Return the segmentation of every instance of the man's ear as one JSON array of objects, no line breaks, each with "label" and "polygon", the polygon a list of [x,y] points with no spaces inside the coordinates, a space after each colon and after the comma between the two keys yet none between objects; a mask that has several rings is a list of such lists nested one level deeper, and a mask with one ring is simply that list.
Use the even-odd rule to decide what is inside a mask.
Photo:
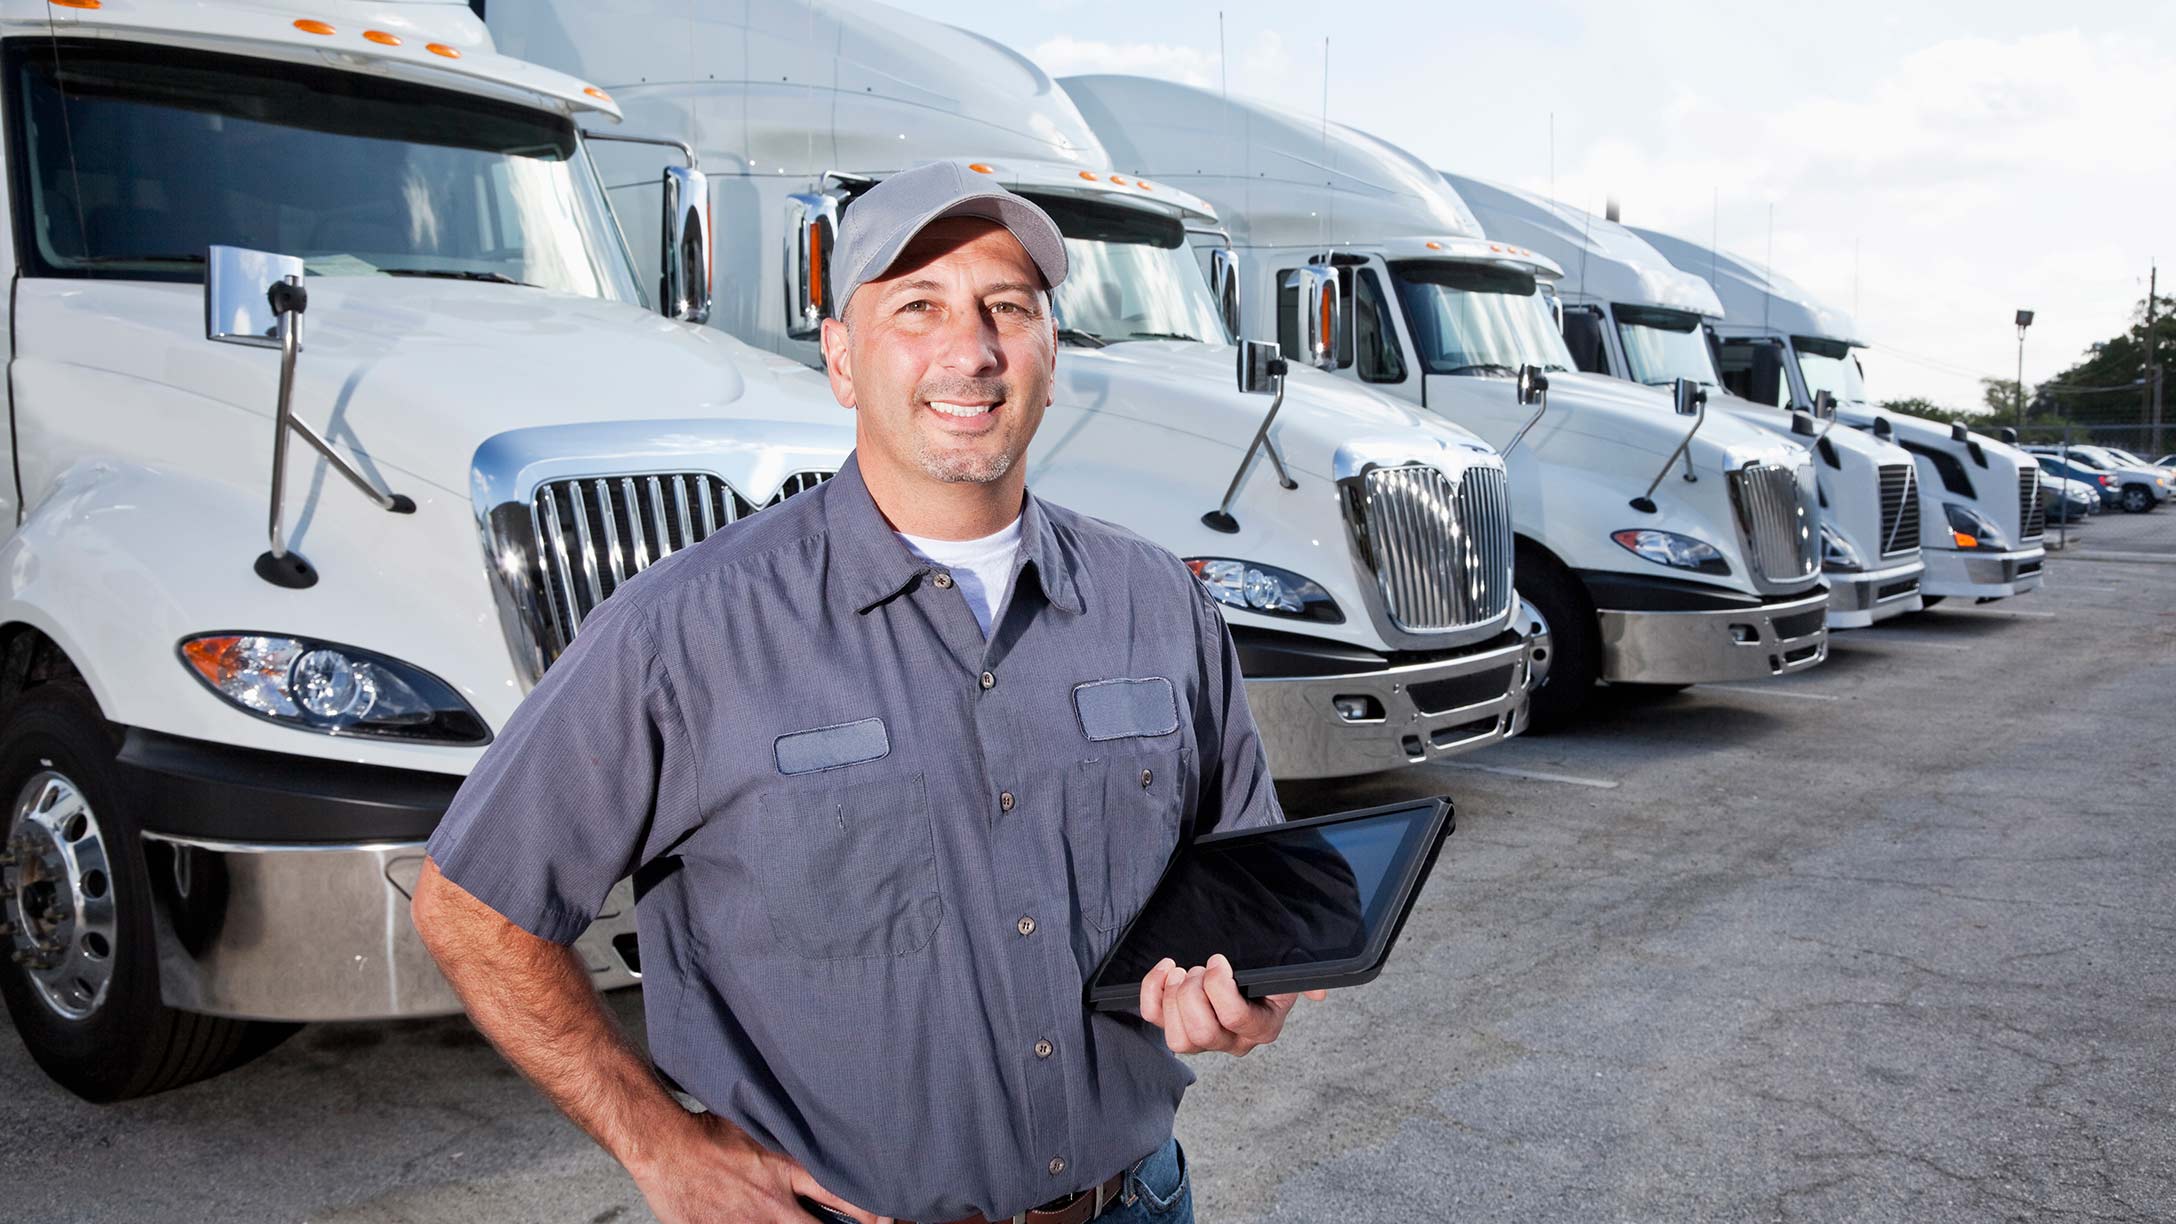
[{"label": "man's ear", "polygon": [[838,319],[826,318],[821,325],[820,340],[827,376],[835,397],[841,405],[850,409],[857,406],[852,373],[848,328]]}]

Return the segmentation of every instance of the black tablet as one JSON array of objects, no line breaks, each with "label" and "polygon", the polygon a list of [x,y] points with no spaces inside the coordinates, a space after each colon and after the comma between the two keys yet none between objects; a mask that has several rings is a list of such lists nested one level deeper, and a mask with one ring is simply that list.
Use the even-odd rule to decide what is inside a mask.
[{"label": "black tablet", "polygon": [[1447,799],[1431,799],[1236,831],[1212,833],[1181,847],[1149,899],[1089,979],[1088,1003],[1110,1011],[1138,1008],[1141,980],[1164,957],[1190,968],[1221,952],[1231,962],[1240,991],[1248,997],[1361,984],[1377,976],[1453,823]]}]

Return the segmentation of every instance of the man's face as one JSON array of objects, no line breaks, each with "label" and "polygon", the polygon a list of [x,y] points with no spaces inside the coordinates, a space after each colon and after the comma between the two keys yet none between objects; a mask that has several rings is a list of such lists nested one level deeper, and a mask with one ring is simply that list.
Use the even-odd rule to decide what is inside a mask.
[{"label": "man's face", "polygon": [[863,471],[896,481],[985,484],[1001,480],[1017,467],[1050,401],[1056,354],[1054,327],[1040,272],[1016,238],[995,222],[954,217],[931,224],[908,245],[883,278],[862,284],[850,300],[846,323],[825,321],[822,342],[829,376],[839,402],[858,411],[857,446]]}]

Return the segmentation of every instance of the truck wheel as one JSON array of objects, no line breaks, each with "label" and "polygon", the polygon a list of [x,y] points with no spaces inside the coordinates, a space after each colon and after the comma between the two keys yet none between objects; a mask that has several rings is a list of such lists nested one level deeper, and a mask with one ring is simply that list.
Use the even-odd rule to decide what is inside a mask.
[{"label": "truck wheel", "polygon": [[1589,700],[1600,671],[1601,649],[1595,611],[1582,584],[1553,558],[1536,550],[1522,548],[1516,553],[1515,590],[1543,617],[1551,638],[1552,651],[1545,680],[1530,696],[1528,733],[1545,733],[1561,729],[1575,720]]},{"label": "truck wheel", "polygon": [[32,689],[17,700],[0,730],[0,890],[0,995],[33,1059],[51,1078],[88,1101],[112,1102],[174,1088],[224,1071],[270,1049],[298,1026],[233,1020],[177,1011],[161,1002],[145,856],[114,763],[119,740],[84,687],[58,681]]},{"label": "truck wheel", "polygon": [[2126,513],[2146,513],[2155,507],[2154,497],[2151,490],[2144,485],[2132,484],[2124,487],[2121,497],[2121,506]]}]

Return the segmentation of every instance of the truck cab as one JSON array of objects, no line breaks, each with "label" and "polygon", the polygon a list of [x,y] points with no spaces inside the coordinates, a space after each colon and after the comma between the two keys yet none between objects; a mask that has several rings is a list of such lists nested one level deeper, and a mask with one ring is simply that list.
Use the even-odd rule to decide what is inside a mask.
[{"label": "truck cab", "polygon": [[1454,174],[1446,176],[1490,236],[1544,253],[1568,271],[1560,287],[1566,344],[1580,370],[1661,388],[1686,378],[1707,389],[1710,409],[1805,446],[1814,453],[1821,518],[1823,576],[1829,585],[1828,624],[1831,629],[1859,628],[1922,608],[1918,584],[1923,574],[1914,457],[1894,444],[1848,428],[1837,432],[1833,413],[1804,414],[1738,397],[1723,387],[1709,339],[1724,310],[1706,281],[1678,269],[1644,241],[1614,220],[1496,184]]},{"label": "truck cab", "polygon": [[[596,605],[652,561],[827,477],[852,449],[846,420],[791,364],[696,323],[709,300],[707,254],[655,287],[637,277],[576,119],[612,127],[618,110],[595,85],[503,55],[463,3],[323,4],[302,12],[215,0],[64,5],[0,3],[0,72],[5,72],[7,316],[9,480],[0,483],[0,948],[0,993],[38,1065],[81,1096],[108,1101],[173,1087],[236,1065],[307,1021],[438,1015],[461,1009],[410,924],[407,899],[430,833],[462,778]],[[639,970],[632,896],[623,883],[578,946],[600,987],[629,984]],[[655,148],[648,174],[675,182],[672,228],[700,252],[706,182]]]},{"label": "truck cab", "polygon": [[1724,252],[1660,232],[1633,227],[1633,232],[1682,270],[1707,280],[1724,306],[1724,318],[1714,328],[1721,377],[1736,394],[1753,402],[1809,410],[1823,391],[1836,403],[1839,422],[1900,446],[1915,457],[1920,503],[1920,533],[1926,571],[1921,581],[1922,598],[1928,605],[1948,597],[1999,599],[2036,590],[2043,581],[2045,514],[2039,494],[2040,470],[2032,458],[1995,438],[1901,413],[1884,412],[1869,401],[1855,349],[1865,346],[1855,322],[1784,278]]},{"label": "truck cab", "polygon": [[1507,458],[1520,592],[1545,618],[1554,645],[1549,676],[1535,697],[1535,725],[1563,725],[1579,715],[1595,682],[1664,686],[1763,678],[1816,666],[1826,655],[1825,588],[1820,580],[1814,474],[1805,449],[1701,407],[1696,387],[1673,396],[1576,371],[1557,328],[1554,297],[1562,268],[1530,250],[1485,238],[1472,213],[1436,172],[1397,148],[1343,126],[1175,83],[1125,76],[1082,76],[1061,82],[1114,158],[1155,179],[1209,198],[1227,227],[1229,256],[1216,255],[1217,236],[1201,236],[1206,262],[1236,261],[1245,334],[1278,338],[1326,371],[1474,431]]},{"label": "truck cab", "polygon": [[[1235,641],[1270,768],[1279,779],[1342,776],[1404,767],[1470,751],[1517,733],[1547,652],[1516,599],[1503,462],[1477,436],[1291,362],[1283,375],[1249,384],[1223,308],[1195,270],[1188,236],[1220,226],[1213,207],[1182,189],[1115,168],[1062,91],[1028,60],[981,37],[878,4],[832,4],[782,15],[763,8],[663,19],[666,6],[566,3],[490,9],[499,37],[550,63],[604,83],[638,128],[688,140],[719,179],[718,325],[819,375],[818,329],[831,310],[825,275],[838,222],[870,186],[906,166],[945,158],[1027,197],[1048,211],[1066,237],[1071,271],[1053,297],[1062,348],[1051,404],[1028,456],[1028,483],[1040,495],[1128,528],[1182,557],[1221,606]],[[607,170],[626,216],[646,215],[647,178]]]}]

